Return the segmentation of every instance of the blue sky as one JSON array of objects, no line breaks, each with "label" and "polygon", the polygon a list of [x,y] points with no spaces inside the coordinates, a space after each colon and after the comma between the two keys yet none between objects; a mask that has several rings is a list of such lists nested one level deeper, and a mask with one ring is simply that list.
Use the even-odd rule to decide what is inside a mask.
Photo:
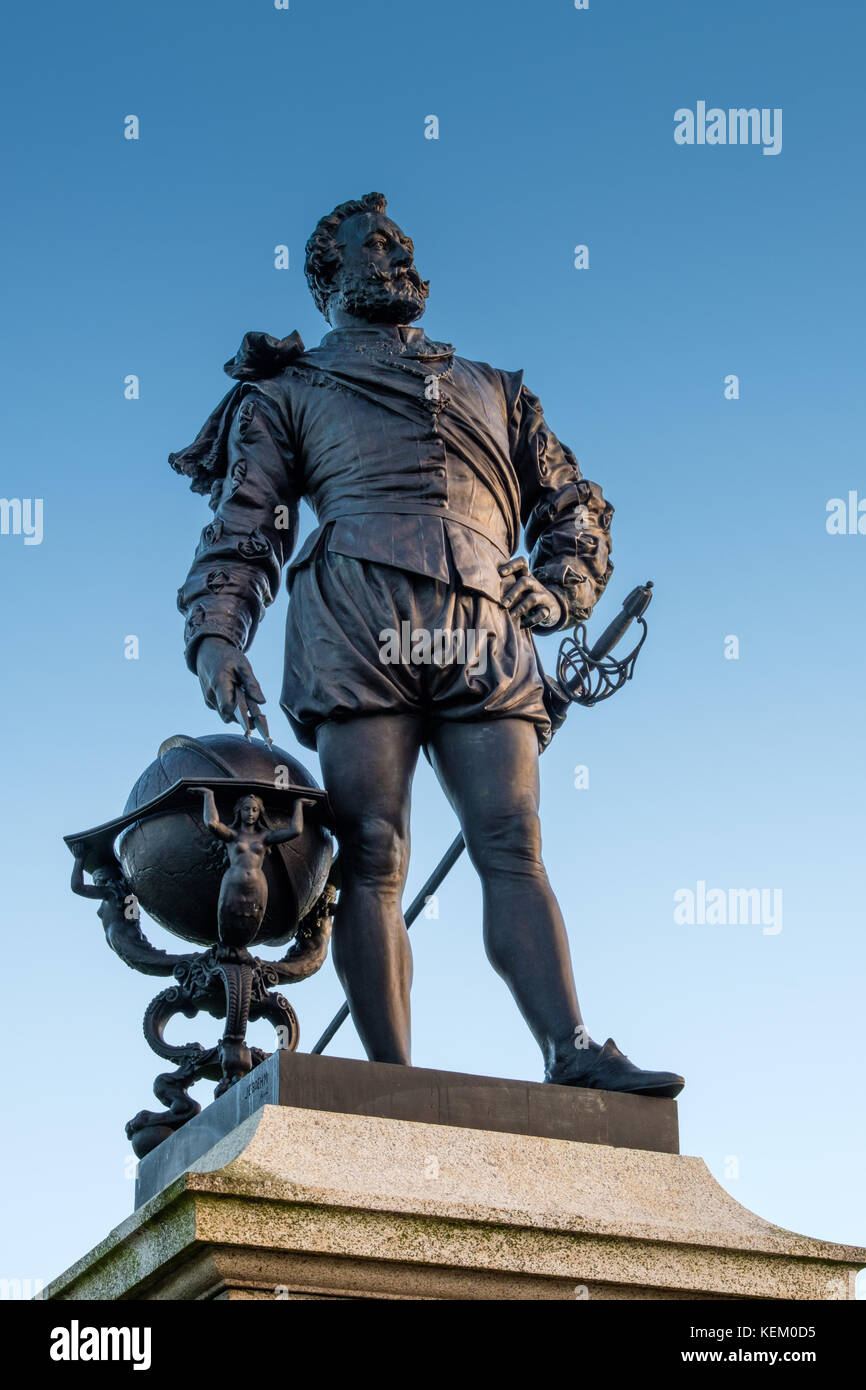
[{"label": "blue sky", "polygon": [[[129,973],[107,949],[92,905],[70,896],[64,834],[113,816],[165,736],[220,730],[183,663],[175,596],[208,511],[165,462],[196,430],[228,385],[219,368],[249,328],[318,340],[325,330],[302,278],[303,245],[317,218],[339,201],[378,188],[416,244],[419,269],[433,282],[425,327],[466,355],[525,372],[553,427],[614,504],[614,578],[594,623],[598,632],[634,583],[655,579],[650,635],[634,685],[604,708],[574,712],[543,761],[545,858],[568,923],[581,999],[592,1035],[614,1039],[641,1064],[682,1070],[681,1139],[739,1201],[772,1221],[815,1236],[866,1244],[863,1192],[863,588],[866,536],[827,534],[827,501],[866,489],[863,458],[862,6],[852,3],[595,0],[581,13],[567,0],[442,0],[435,6],[341,0],[231,3],[67,6],[51,0],[7,19],[5,282],[3,497],[44,499],[43,543],[0,534],[8,678],[3,815],[7,1068],[2,1275],[52,1278],[131,1210],[125,1119],[147,1105],[157,1069],[139,1027],[155,983]],[[536,1048],[481,951],[479,893],[470,867],[461,863],[440,893],[439,918],[415,926],[415,1062],[472,1072],[540,1078]],[[697,104],[783,109],[783,151],[674,144],[674,111]],[[674,893],[697,886],[783,890],[783,930],[675,923]],[[412,894],[456,830],[428,768],[416,779]],[[278,707],[285,593],[267,616],[252,652],[277,741],[297,752]],[[292,995],[308,1048],[343,998],[330,964]],[[348,1025],[330,1051],[362,1055]],[[140,116],[140,140],[122,138],[126,115]],[[290,269],[274,269],[275,245],[289,245]],[[140,377],[140,399],[123,399],[126,375]],[[589,246],[589,269],[573,269],[575,245]],[[124,659],[126,635],[139,637],[140,660]],[[740,399],[725,400],[725,376],[739,376]],[[576,765],[589,766],[589,789],[574,788]],[[428,115],[439,116],[439,140],[423,137]],[[727,637],[739,638],[739,659],[725,659]]]}]

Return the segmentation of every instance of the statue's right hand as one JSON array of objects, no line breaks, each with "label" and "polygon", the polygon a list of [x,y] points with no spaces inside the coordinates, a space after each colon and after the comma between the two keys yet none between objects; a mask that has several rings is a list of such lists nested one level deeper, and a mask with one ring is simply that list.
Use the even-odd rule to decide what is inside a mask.
[{"label": "statue's right hand", "polygon": [[238,722],[236,711],[239,691],[243,691],[247,699],[259,704],[265,703],[265,697],[244,654],[228,640],[214,636],[206,636],[201,639],[196,652],[196,668],[205,701],[209,707],[215,709],[225,723]]}]

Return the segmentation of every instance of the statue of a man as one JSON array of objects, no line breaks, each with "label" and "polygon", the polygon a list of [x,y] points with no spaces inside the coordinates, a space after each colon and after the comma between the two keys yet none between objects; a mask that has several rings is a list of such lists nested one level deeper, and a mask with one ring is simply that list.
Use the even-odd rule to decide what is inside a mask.
[{"label": "statue of a man", "polygon": [[[411,954],[400,904],[408,867],[410,790],[420,749],[424,748],[460,823],[483,888],[485,946],[542,1050],[547,1082],[673,1097],[684,1083],[675,1073],[640,1070],[609,1039],[602,1047],[589,1037],[581,1020],[563,921],[541,859],[538,757],[552,730],[532,632],[553,632],[588,617],[611,572],[609,529],[612,509],[547,425],[538,401],[517,373],[462,358],[417,327],[429,292],[415,268],[413,243],[387,215],[385,198],[375,193],[341,205],[319,222],[306,247],[306,274],[316,304],[332,326],[317,349],[305,350],[297,335],[281,340],[250,333],[227,370],[238,383],[209,418],[193,445],[170,459],[215,509],[178,598],[186,623],[187,662],[200,679],[205,701],[230,723],[241,693],[258,704],[265,699],[245,654],[295,547],[300,499],[309,501],[319,524],[288,568],[289,604],[281,704],[301,744],[318,751],[341,849],[342,886],[333,935],[334,958],[359,1036],[372,1060],[409,1065]],[[522,530],[532,563],[515,557]]]}]

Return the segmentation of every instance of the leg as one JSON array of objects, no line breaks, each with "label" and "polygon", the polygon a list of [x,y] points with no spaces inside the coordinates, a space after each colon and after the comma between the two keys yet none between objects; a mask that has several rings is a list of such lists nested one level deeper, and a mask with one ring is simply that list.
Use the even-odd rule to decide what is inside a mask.
[{"label": "leg", "polygon": [[546,1081],[663,1097],[676,1097],[685,1082],[675,1073],[640,1070],[609,1040],[602,1046],[589,1039],[582,1027],[564,924],[542,862],[538,810],[537,738],[533,724],[527,720],[506,719],[439,725],[429,743],[434,768],[460,820],[470,856],[479,873],[483,887],[485,944],[490,962],[507,983],[543,1054]]},{"label": "leg", "polygon": [[471,860],[479,873],[483,890],[485,947],[491,963],[507,984],[542,1052],[548,1074],[575,1054],[575,1035],[582,1022],[577,998],[564,923],[542,862],[539,820],[538,746],[535,726],[526,719],[505,719],[476,722],[438,724],[429,741],[431,758],[438,777],[459,818]]},{"label": "leg", "polygon": [[410,1064],[410,1017],[411,953],[401,905],[409,859],[409,819],[411,784],[421,744],[421,724],[414,716],[381,714],[327,722],[319,727],[317,745],[328,795],[334,811],[342,864],[342,886],[333,929],[334,964],[346,994],[353,1020],[370,1061]]}]

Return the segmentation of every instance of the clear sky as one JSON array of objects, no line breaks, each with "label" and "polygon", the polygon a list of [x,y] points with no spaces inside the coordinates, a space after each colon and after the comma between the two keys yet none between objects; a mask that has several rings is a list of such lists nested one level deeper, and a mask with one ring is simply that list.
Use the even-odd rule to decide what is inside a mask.
[{"label": "clear sky", "polygon": [[[112,817],[165,736],[222,730],[183,663],[176,596],[208,509],[167,466],[229,385],[220,368],[250,328],[317,341],[325,330],[303,281],[303,245],[317,218],[341,200],[382,189],[433,285],[424,327],[464,355],[525,372],[553,427],[614,504],[614,577],[592,627],[598,633],[636,582],[655,580],[650,636],[633,686],[596,711],[575,710],[542,762],[546,863],[567,917],[583,1008],[593,1037],[612,1037],[641,1065],[682,1071],[681,1140],[738,1200],[772,1221],[815,1236],[865,1244],[863,1067],[864,879],[863,602],[866,535],[828,535],[827,502],[866,490],[863,462],[862,63],[866,18],[857,0],[594,1],[582,12],[569,0],[440,0],[434,5],[348,0],[265,0],[75,5],[50,1],[9,14],[2,94],[5,160],[2,496],[44,500],[42,543],[0,534],[6,685],[2,826],[6,1064],[1,1276],[52,1278],[132,1209],[125,1120],[147,1106],[159,1063],[141,1039],[140,1017],[158,982],[131,974],[106,948],[93,905],[69,895],[70,856],[60,836]],[[537,1050],[481,949],[479,892],[470,866],[461,863],[440,893],[439,918],[415,926],[415,1062],[457,1070],[541,1079]],[[783,147],[675,144],[675,110],[781,108]],[[706,888],[782,890],[781,927],[676,922],[674,894]],[[457,828],[426,766],[416,779],[410,895],[425,878]],[[267,616],[251,653],[278,742],[298,753],[278,707],[285,592]],[[343,999],[331,963],[291,995],[308,1048]],[[362,1055],[349,1025],[330,1051]],[[215,1040],[219,1026],[205,1016],[194,1035]],[[140,117],[140,139],[124,139],[126,116]],[[123,398],[127,375],[140,378],[139,400]],[[575,246],[589,247],[589,268],[574,269]],[[279,244],[290,247],[289,270],[273,266]],[[139,637],[139,660],[124,659],[127,636]],[[575,788],[576,766],[589,768],[589,788]],[[739,377],[739,399],[725,399],[728,376]]]}]

